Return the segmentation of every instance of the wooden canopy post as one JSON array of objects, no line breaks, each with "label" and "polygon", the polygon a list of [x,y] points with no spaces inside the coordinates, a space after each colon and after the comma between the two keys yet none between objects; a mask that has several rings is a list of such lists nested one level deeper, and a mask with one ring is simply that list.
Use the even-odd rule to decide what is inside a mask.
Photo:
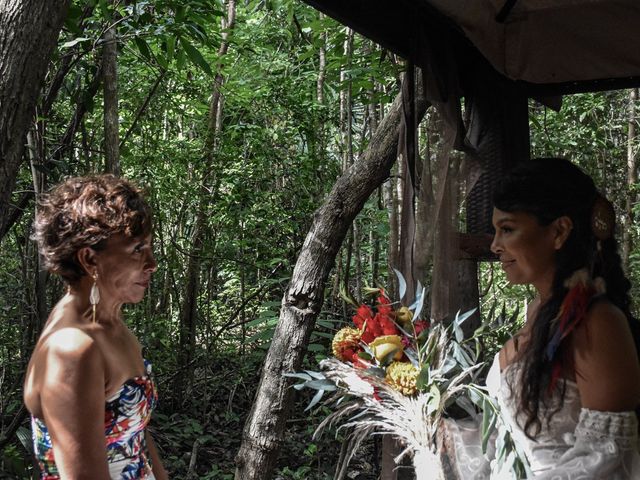
[{"label": "wooden canopy post", "polygon": [[[432,305],[432,317],[438,321],[459,311],[465,312],[477,307],[478,311],[462,325],[465,335],[470,336],[480,325],[478,277],[478,261],[495,259],[489,249],[493,234],[492,220],[493,206],[492,199],[494,191],[506,172],[518,162],[529,159],[530,149],[527,96],[512,83],[489,77],[486,81],[477,81],[467,88],[467,109],[468,113],[467,140],[471,147],[471,156],[480,163],[481,173],[466,199],[466,233],[459,235],[459,253],[455,259],[439,259],[444,263],[451,262],[447,275],[439,275],[434,271],[434,279]],[[439,288],[440,282],[446,282],[447,288]],[[438,235],[447,234],[439,230]]]}]

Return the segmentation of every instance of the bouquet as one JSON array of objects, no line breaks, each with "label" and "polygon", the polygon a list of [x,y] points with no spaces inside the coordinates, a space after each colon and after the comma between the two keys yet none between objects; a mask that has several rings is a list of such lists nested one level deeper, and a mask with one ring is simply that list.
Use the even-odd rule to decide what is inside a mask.
[{"label": "bouquet", "polygon": [[[482,401],[487,396],[481,387],[466,384],[483,364],[476,361],[478,349],[472,347],[473,342],[464,342],[461,324],[474,312],[458,313],[451,325],[433,324],[421,317],[426,289],[418,284],[416,299],[407,307],[399,301],[392,302],[383,288],[365,290],[365,296],[375,299],[369,304],[355,305],[356,311],[352,318],[353,325],[342,328],[335,335],[332,342],[333,357],[320,362],[321,372],[308,371],[286,374],[303,381],[293,386],[297,389],[308,388],[318,390],[306,410],[312,408],[329,392],[336,408],[319,426],[314,436],[319,435],[326,427],[336,425],[347,430],[347,453],[339,461],[336,478],[343,478],[350,460],[362,441],[374,434],[391,434],[401,439],[406,447],[396,458],[396,464],[406,455],[412,455],[417,479],[441,478],[442,472],[436,443],[436,433],[446,407],[456,401],[464,408],[477,414],[470,400],[459,394],[472,388],[475,393],[474,402]],[[397,270],[400,300],[405,296],[406,282]]]}]

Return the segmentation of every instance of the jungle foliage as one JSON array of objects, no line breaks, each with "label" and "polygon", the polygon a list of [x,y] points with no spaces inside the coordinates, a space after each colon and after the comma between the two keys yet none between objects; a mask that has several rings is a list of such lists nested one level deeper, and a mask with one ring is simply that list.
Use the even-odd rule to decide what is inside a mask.
[{"label": "jungle foliage", "polygon": [[[143,344],[145,356],[152,362],[162,398],[151,427],[169,471],[177,478],[233,479],[234,460],[259,377],[260,368],[276,324],[280,302],[314,213],[339,175],[363,151],[399,89],[404,61],[297,0],[246,0],[237,4],[234,30],[224,27],[228,4],[222,0],[169,1],[74,0],[61,34],[30,130],[28,147],[12,200],[25,208],[0,243],[0,478],[31,478],[33,466],[24,432],[29,423],[22,405],[22,380],[26,364],[46,313],[63,293],[61,281],[38,273],[38,254],[30,238],[34,209],[34,182],[46,188],[67,177],[104,170],[103,97],[99,87],[104,32],[115,28],[118,42],[119,151],[123,175],[145,186],[154,211],[154,243],[159,268],[144,302],[126,309],[127,322]],[[638,123],[629,106],[638,101],[627,91],[567,96],[559,114],[530,101],[532,155],[563,156],[574,159],[593,176],[616,207],[629,238],[628,271],[635,285],[640,285],[637,210],[637,177],[629,177],[629,148],[634,158],[639,146],[628,125]],[[308,347],[307,364],[313,369],[330,351],[330,338],[353,314],[339,290],[358,292],[365,286],[387,286],[393,278],[387,255],[398,205],[399,176],[395,170],[389,184],[370,199],[352,228],[331,276],[322,314]],[[331,478],[340,443],[328,434],[315,443],[310,435],[327,412],[324,407],[303,414],[308,398],[300,398],[278,466],[278,479]],[[496,264],[482,263],[480,271],[481,311],[485,323],[493,328],[485,350],[486,359],[522,320],[531,291],[507,285]],[[198,259],[193,341],[180,342],[186,300],[187,264],[195,255]],[[352,466],[354,479],[377,478],[379,444],[372,440]],[[222,103],[215,130],[209,117],[212,97],[218,93]],[[200,249],[192,246],[199,212],[205,220]],[[432,156],[428,135],[422,134],[421,156]],[[219,55],[225,32],[229,34],[229,50]]]}]

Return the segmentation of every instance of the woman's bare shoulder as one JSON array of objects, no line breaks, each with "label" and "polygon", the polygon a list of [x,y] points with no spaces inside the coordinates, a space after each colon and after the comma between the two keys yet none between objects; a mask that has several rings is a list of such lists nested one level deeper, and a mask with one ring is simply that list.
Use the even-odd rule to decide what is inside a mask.
[{"label": "woman's bare shoulder", "polygon": [[592,305],[585,319],[576,328],[572,336],[571,343],[576,374],[576,380],[580,389],[583,407],[608,411],[633,410],[640,401],[640,365],[634,341],[626,316],[622,310],[607,300],[599,300]]}]

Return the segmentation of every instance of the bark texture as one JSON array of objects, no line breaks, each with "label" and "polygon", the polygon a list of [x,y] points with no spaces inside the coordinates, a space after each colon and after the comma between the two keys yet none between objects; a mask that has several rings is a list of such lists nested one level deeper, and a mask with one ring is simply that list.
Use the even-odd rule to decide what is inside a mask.
[{"label": "bark texture", "polygon": [[627,195],[625,203],[625,215],[623,219],[624,226],[622,240],[622,261],[625,271],[629,273],[629,265],[630,255],[633,245],[632,227],[634,222],[634,216],[633,207],[637,200],[638,196],[636,192],[637,174],[636,145],[636,104],[638,97],[638,89],[634,88],[629,91],[628,116],[627,155],[627,188],[630,193]]},{"label": "bark texture", "polygon": [[0,0],[0,231],[4,232],[11,208],[10,202],[17,175],[22,161],[29,122],[33,118],[35,104],[43,82],[48,65],[67,11],[70,0]]},{"label": "bark texture", "polygon": [[[243,441],[236,459],[236,480],[263,480],[271,478],[285,430],[285,425],[293,399],[290,379],[283,377],[283,373],[295,371],[300,367],[313,326],[322,306],[326,281],[335,261],[339,249],[353,220],[361,210],[368,197],[387,179],[396,157],[400,120],[402,115],[401,100],[399,95],[363,154],[338,180],[321,207],[317,210],[299,256],[288,288],[283,297],[279,321],[268,353],[264,363],[262,375],[254,403],[243,432]],[[427,105],[421,94],[417,109],[423,113]]]}]

